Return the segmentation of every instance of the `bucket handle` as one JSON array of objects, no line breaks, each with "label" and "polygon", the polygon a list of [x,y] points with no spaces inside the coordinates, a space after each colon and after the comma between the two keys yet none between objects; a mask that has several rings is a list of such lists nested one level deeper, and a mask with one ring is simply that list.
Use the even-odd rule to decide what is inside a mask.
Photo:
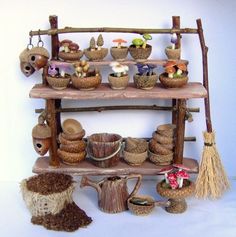
[{"label": "bucket handle", "polygon": [[88,148],[87,150],[87,154],[88,152],[89,157],[96,161],[103,161],[107,160],[111,158],[120,152],[120,151],[122,147],[122,142],[119,142],[119,146],[117,150],[115,152],[108,156],[100,158],[97,158],[91,155],[91,153],[90,153]]}]

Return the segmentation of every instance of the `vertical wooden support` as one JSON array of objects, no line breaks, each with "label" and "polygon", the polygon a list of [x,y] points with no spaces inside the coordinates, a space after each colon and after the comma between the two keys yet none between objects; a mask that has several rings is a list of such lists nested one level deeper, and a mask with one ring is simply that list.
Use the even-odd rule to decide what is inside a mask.
[{"label": "vertical wooden support", "polygon": [[[51,36],[51,58],[56,60],[58,59],[59,47],[59,39],[58,34],[55,34]],[[51,16],[49,16],[49,20],[51,28],[52,29],[58,29],[58,20],[57,16],[53,15]],[[56,121],[57,131],[57,135],[62,131],[61,124],[61,116],[59,111],[56,115]],[[55,101],[55,105],[56,109],[60,109],[61,107],[61,99],[56,99]]]},{"label": "vertical wooden support", "polygon": [[177,120],[176,139],[175,144],[174,159],[174,163],[182,164],[183,160],[184,141],[185,127],[185,123],[186,105],[186,100],[184,99],[180,99],[178,100],[177,101]]},{"label": "vertical wooden support", "polygon": [[60,165],[60,163],[57,154],[57,147],[58,149],[57,141],[57,132],[56,113],[56,101],[53,99],[47,99],[46,102],[47,120],[47,122],[51,129],[51,136],[52,134],[51,141],[51,145],[49,150],[50,160],[49,164],[55,167]]},{"label": "vertical wooden support", "polygon": [[[180,29],[180,16],[172,16],[172,28],[175,29]],[[172,124],[175,124],[176,126],[177,120],[177,112],[178,111],[174,110],[172,112]],[[178,32],[177,37],[177,41],[175,45],[176,48],[180,48],[181,46],[181,36]],[[177,109],[177,101],[176,99],[172,99],[172,107]]]}]

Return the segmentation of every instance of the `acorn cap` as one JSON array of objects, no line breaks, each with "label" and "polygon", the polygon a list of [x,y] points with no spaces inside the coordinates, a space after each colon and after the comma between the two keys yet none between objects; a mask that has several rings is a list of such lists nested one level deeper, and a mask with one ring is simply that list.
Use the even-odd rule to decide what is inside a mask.
[{"label": "acorn cap", "polygon": [[50,127],[46,124],[37,124],[32,130],[32,137],[35,138],[41,139],[50,138],[51,136],[51,131]]},{"label": "acorn cap", "polygon": [[50,56],[48,50],[43,47],[36,46],[38,47],[33,47],[33,48],[29,50],[29,55],[42,55],[46,57],[47,58],[51,57]]},{"label": "acorn cap", "polygon": [[30,50],[27,48],[25,49],[20,53],[19,58],[21,62],[28,62],[28,58]]}]

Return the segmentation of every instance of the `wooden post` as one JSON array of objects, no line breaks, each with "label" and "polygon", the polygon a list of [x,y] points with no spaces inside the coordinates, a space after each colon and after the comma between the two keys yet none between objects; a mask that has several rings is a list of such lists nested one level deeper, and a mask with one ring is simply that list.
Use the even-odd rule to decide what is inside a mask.
[{"label": "wooden post", "polygon": [[177,120],[176,137],[175,144],[174,159],[174,163],[182,164],[183,160],[184,141],[185,125],[186,104],[186,100],[184,99],[180,99],[176,101],[178,105],[177,108]]},{"label": "wooden post", "polygon": [[[180,16],[172,16],[172,29],[180,29]],[[177,112],[178,111],[174,110],[172,112],[172,124],[175,124],[176,126],[177,120]],[[175,45],[176,48],[180,48],[181,46],[181,37],[180,33],[177,33],[177,41]],[[177,101],[176,99],[172,99],[172,107],[175,107],[177,110]]]},{"label": "wooden post", "polygon": [[51,129],[51,136],[52,134],[51,141],[51,145],[49,151],[50,160],[49,164],[52,166],[56,167],[60,165],[60,163],[57,154],[57,147],[58,149],[57,140],[57,131],[56,112],[56,101],[53,99],[47,99],[46,102],[47,120],[47,122]]}]

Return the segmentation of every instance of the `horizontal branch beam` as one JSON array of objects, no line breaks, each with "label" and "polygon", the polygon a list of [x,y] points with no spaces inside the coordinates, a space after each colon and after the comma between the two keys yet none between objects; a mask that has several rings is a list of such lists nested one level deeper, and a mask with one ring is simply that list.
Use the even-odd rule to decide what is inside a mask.
[{"label": "horizontal branch beam", "polygon": [[82,28],[68,27],[64,27],[66,28],[58,29],[52,29],[44,30],[30,31],[29,34],[30,36],[43,35],[52,35],[66,33],[80,33],[97,32],[116,33],[114,32],[128,33],[145,34],[143,33],[156,34],[170,34],[174,33],[183,34],[197,34],[199,30],[191,28],[173,29],[152,29],[132,28],[114,28],[110,27],[92,28]]},{"label": "horizontal branch beam", "polygon": [[[111,110],[158,110],[169,111],[173,111],[176,109],[171,106],[161,106],[153,105],[149,106],[141,105],[123,105],[121,106],[108,106],[90,107],[71,108],[64,108],[56,109],[56,112],[94,112],[101,112]],[[198,108],[188,108],[188,111],[191,112],[198,112],[201,110]],[[36,109],[35,112],[37,113],[41,113],[44,109]]]}]

